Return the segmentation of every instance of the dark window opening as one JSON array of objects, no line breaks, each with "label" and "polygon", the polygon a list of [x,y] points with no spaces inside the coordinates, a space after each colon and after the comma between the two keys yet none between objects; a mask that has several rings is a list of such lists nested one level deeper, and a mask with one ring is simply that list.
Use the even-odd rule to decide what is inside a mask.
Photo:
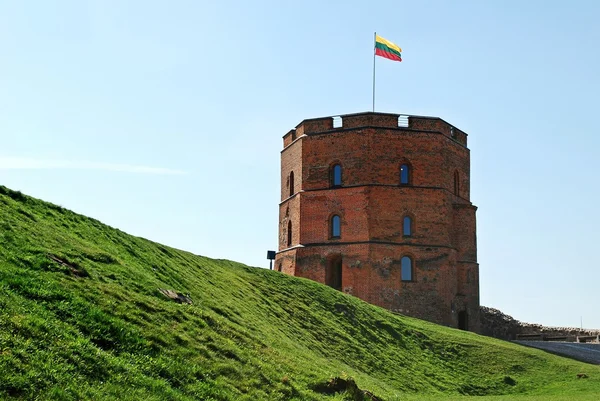
[{"label": "dark window opening", "polygon": [[412,221],[411,217],[407,216],[406,215],[403,219],[403,236],[412,236]]},{"label": "dark window opening", "polygon": [[341,236],[341,220],[340,216],[336,215],[334,215],[331,219],[331,237],[334,238],[340,238]]},{"label": "dark window opening", "polygon": [[329,260],[327,266],[326,273],[325,284],[337,290],[342,290],[342,259],[340,255],[340,257],[336,257]]},{"label": "dark window opening", "polygon": [[341,165],[337,164],[332,167],[331,172],[331,186],[334,187],[338,187],[342,185],[342,169]]},{"label": "dark window opening", "polygon": [[468,329],[468,316],[467,312],[463,310],[464,311],[459,311],[458,316],[458,329],[467,331]]},{"label": "dark window opening", "polygon": [[405,256],[401,258],[401,280],[404,281],[413,281],[413,271],[412,260],[409,256]]},{"label": "dark window opening", "polygon": [[458,171],[455,171],[454,174],[454,194],[458,196],[459,196],[460,190],[459,175]]},{"label": "dark window opening", "polygon": [[287,239],[287,245],[289,248],[292,244],[292,222],[290,221],[288,222]]},{"label": "dark window opening", "polygon": [[400,184],[404,185],[408,185],[410,182],[410,166],[407,164],[402,164],[400,168]]},{"label": "dark window opening", "polygon": [[280,263],[279,262],[277,270],[278,272],[282,272],[282,264]]},{"label": "dark window opening", "polygon": [[289,195],[290,197],[294,195],[294,175],[293,171],[291,171],[289,177],[289,188],[290,190]]}]

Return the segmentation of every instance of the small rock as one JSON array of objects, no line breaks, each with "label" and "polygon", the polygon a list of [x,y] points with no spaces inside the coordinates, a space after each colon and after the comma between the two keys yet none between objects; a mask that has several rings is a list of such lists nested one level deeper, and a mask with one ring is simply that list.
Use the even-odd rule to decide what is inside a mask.
[{"label": "small rock", "polygon": [[192,304],[193,302],[190,296],[175,292],[174,290],[163,289],[159,289],[159,290],[162,294],[178,303]]}]

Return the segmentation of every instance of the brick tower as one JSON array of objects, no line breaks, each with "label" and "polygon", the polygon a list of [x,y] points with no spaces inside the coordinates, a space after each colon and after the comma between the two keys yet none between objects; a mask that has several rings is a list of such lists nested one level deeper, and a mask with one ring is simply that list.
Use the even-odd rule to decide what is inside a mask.
[{"label": "brick tower", "polygon": [[276,269],[285,273],[315,280],[390,310],[445,325],[473,331],[479,330],[479,273],[476,244],[476,208],[470,201],[470,158],[466,134],[439,118],[367,112],[340,116],[305,120],[283,137],[284,147],[281,153],[281,195],[279,227],[279,249],[275,262]]}]

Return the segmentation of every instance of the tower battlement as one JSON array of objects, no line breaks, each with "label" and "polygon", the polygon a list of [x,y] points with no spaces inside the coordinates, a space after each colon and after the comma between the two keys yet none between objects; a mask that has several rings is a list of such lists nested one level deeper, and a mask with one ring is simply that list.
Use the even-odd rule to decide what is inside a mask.
[{"label": "tower battlement", "polygon": [[422,132],[428,132],[441,134],[467,147],[467,134],[440,118],[436,117],[420,116],[388,113],[368,112],[357,113],[309,119],[303,120],[293,129],[283,136],[284,144],[285,148],[298,138],[304,135],[314,135],[351,129],[366,128],[382,128],[404,130],[414,130]]}]

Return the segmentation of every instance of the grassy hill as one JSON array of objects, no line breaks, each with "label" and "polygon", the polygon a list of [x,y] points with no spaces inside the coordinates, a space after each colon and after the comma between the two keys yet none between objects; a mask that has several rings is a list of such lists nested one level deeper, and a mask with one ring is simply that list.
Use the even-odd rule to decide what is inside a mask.
[{"label": "grassy hill", "polygon": [[[600,368],[504,342],[393,314],[316,283],[224,260],[213,260],[132,236],[62,208],[0,187],[0,399],[187,400],[333,400],[352,399],[350,392],[327,394],[332,377],[353,378],[358,386],[385,400],[462,398],[466,395],[490,396],[481,399],[574,400],[596,400],[600,389]],[[174,302],[159,290],[172,290],[191,299],[192,304]],[[577,379],[578,373],[585,373],[589,378]]]}]

